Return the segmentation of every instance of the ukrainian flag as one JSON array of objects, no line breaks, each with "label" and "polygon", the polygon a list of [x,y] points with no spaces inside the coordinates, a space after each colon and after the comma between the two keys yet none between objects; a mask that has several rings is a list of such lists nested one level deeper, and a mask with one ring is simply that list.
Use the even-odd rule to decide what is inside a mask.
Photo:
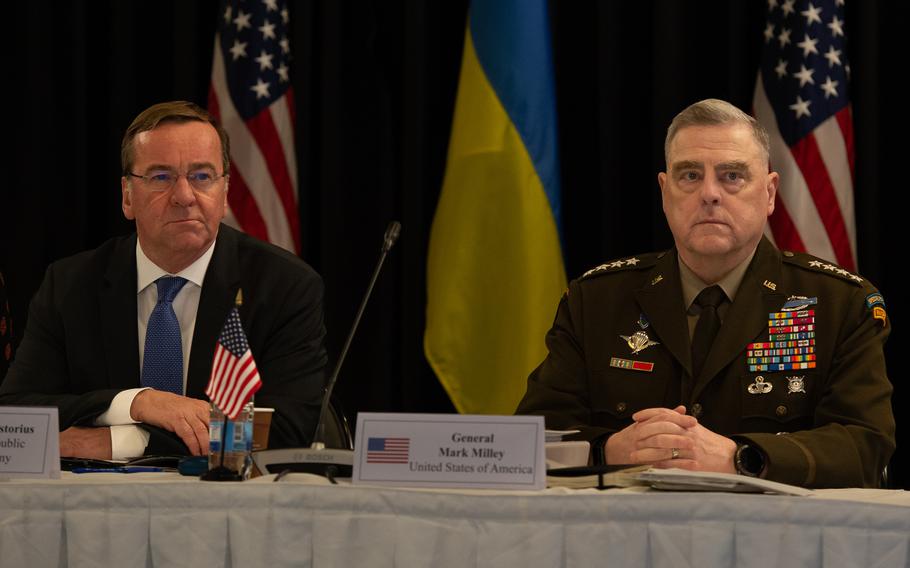
[{"label": "ukrainian flag", "polygon": [[559,235],[560,191],[554,82],[546,0],[480,0],[471,4],[446,172],[430,236],[428,264],[428,304],[424,347],[427,358],[457,409],[463,413],[512,414],[525,391],[527,375],[546,357],[544,340],[566,282]]}]

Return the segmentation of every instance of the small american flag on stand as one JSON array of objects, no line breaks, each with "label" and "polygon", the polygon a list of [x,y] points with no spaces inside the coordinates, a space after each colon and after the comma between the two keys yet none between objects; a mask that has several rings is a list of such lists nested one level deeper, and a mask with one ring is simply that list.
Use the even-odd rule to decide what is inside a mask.
[{"label": "small american flag on stand", "polygon": [[210,381],[204,392],[210,399],[224,414],[229,419],[235,419],[243,407],[261,386],[260,376],[243,330],[238,310],[241,300],[241,292],[238,291],[236,304],[229,313],[217,343]]}]

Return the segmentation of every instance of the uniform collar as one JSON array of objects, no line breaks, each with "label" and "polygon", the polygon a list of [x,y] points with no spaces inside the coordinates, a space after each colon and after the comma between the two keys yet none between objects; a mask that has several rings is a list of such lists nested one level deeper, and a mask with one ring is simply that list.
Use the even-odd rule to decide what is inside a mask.
[{"label": "uniform collar", "polygon": [[[711,284],[703,282],[684,262],[680,256],[678,260],[684,303],[687,309],[691,308],[692,304],[699,293]],[[722,288],[730,302],[734,301],[746,272],[755,255],[758,244],[755,250],[722,278],[716,284]]]}]

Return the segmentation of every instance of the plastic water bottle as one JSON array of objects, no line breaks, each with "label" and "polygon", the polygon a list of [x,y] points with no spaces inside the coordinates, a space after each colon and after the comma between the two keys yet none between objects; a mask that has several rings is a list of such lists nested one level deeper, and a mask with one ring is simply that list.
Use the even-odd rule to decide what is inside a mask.
[{"label": "plastic water bottle", "polygon": [[[252,398],[242,409],[236,418],[227,422],[227,429],[225,437],[224,467],[238,473],[243,480],[249,479],[252,469],[252,459],[254,404]],[[210,437],[208,462],[210,470],[222,465],[221,460],[222,446],[222,430],[225,424],[225,416],[217,406],[212,403],[210,411],[209,437]]]}]

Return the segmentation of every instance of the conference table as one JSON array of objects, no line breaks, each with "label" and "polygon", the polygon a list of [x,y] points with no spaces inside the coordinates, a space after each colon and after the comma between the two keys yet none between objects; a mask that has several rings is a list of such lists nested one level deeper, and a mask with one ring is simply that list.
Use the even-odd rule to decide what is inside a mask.
[{"label": "conference table", "polygon": [[77,475],[65,472],[60,480],[0,480],[0,566],[137,566],[333,566],[584,567],[787,566],[910,567],[910,492],[882,490],[821,490],[808,497],[755,494],[668,492],[642,488],[599,490],[548,489],[542,492],[417,489],[338,484],[308,474],[290,474],[275,482],[274,474],[242,483],[212,483],[168,473],[93,473]]}]

